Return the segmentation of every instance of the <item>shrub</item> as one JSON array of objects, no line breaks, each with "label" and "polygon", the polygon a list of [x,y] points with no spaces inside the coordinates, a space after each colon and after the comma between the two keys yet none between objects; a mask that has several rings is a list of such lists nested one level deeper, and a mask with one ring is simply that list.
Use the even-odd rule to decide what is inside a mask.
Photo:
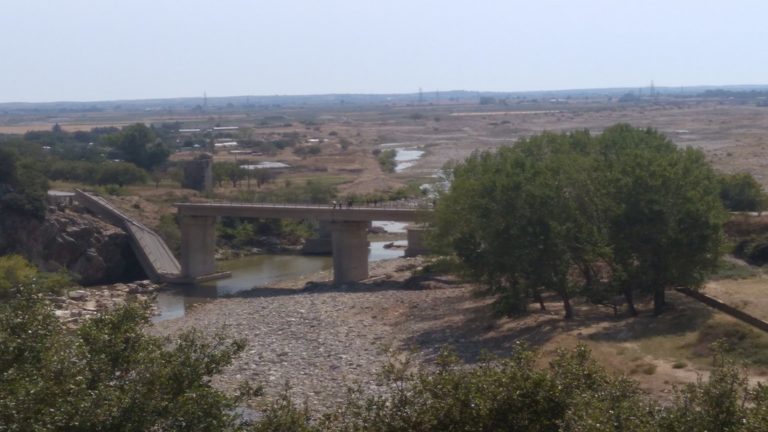
[{"label": "shrub", "polygon": [[387,149],[374,154],[382,170],[382,171],[391,173],[395,171],[396,165],[395,156],[396,158],[397,151],[393,149]]},{"label": "shrub", "polygon": [[65,430],[96,431],[120,430],[125,431],[224,431],[237,429],[240,420],[234,410],[239,400],[225,395],[211,386],[210,377],[223,369],[245,347],[241,341],[227,341],[221,335],[209,338],[193,331],[182,334],[171,347],[167,341],[147,334],[145,330],[148,320],[147,308],[132,304],[90,320],[75,332],[67,331],[44,301],[22,289],[19,295],[0,305],[0,340],[4,348],[0,353],[0,431],[61,431]]},{"label": "shrub", "polygon": [[750,173],[738,173],[736,174],[720,176],[720,196],[724,206],[731,211],[761,211],[765,208],[767,197],[761,186]]}]

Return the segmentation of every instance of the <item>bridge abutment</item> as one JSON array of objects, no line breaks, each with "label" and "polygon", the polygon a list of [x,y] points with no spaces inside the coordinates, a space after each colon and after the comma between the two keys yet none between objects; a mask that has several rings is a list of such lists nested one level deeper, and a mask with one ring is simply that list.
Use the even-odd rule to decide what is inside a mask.
[{"label": "bridge abutment", "polygon": [[192,280],[202,276],[213,274],[216,270],[215,259],[216,231],[215,226],[216,218],[208,216],[183,216],[180,223],[181,235],[181,277]]},{"label": "bridge abutment", "polygon": [[343,283],[363,280],[368,278],[368,249],[367,230],[372,224],[367,221],[330,221],[329,226],[331,232],[334,282],[338,284]]}]

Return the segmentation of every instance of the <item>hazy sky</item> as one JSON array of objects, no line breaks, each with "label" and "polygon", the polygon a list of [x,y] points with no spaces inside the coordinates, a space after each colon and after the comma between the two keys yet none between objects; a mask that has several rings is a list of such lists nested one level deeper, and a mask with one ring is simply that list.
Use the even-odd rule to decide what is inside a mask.
[{"label": "hazy sky", "polygon": [[511,91],[648,85],[652,79],[659,86],[711,84],[768,84],[768,0],[753,0],[353,0],[0,0],[0,102],[123,99],[199,96],[205,91],[211,96],[291,94],[408,92],[461,89]]}]

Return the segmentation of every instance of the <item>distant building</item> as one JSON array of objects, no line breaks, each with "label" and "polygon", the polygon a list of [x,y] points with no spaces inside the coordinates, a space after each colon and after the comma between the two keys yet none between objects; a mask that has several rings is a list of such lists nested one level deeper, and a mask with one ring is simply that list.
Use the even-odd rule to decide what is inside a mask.
[{"label": "distant building", "polygon": [[204,193],[211,192],[213,188],[213,158],[210,154],[204,153],[199,155],[192,160],[186,162],[184,166],[184,176],[182,182],[182,187],[196,190]]}]

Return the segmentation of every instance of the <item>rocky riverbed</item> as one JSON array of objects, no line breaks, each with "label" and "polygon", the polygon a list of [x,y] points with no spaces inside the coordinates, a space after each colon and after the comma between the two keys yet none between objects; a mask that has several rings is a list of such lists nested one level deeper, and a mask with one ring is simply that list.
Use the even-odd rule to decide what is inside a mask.
[{"label": "rocky riverbed", "polygon": [[[152,331],[161,335],[173,335],[190,328],[197,328],[205,332],[214,332],[222,329],[231,336],[246,338],[248,345],[245,352],[215,382],[225,390],[234,391],[240,382],[246,380],[264,385],[268,395],[274,395],[283,389],[286,382],[290,383],[292,396],[318,409],[329,408],[345,397],[348,386],[359,385],[374,392],[378,387],[377,375],[388,358],[387,348],[406,349],[453,318],[445,311],[468,299],[468,288],[455,281],[424,280],[420,278],[411,278],[412,272],[423,265],[422,258],[403,258],[372,263],[371,278],[365,282],[336,287],[329,283],[330,272],[322,272],[242,293],[234,297],[217,299],[199,306],[181,318],[156,323]],[[451,337],[436,337],[447,344]],[[423,349],[419,356],[427,355]]]},{"label": "rocky riverbed", "polygon": [[154,314],[154,307],[153,301],[159,286],[148,281],[139,281],[132,283],[122,283],[85,289],[72,289],[67,291],[62,295],[52,295],[47,298],[54,307],[54,314],[69,328],[79,327],[84,321],[95,316],[100,313],[107,312],[125,304],[129,301],[148,301]]}]

